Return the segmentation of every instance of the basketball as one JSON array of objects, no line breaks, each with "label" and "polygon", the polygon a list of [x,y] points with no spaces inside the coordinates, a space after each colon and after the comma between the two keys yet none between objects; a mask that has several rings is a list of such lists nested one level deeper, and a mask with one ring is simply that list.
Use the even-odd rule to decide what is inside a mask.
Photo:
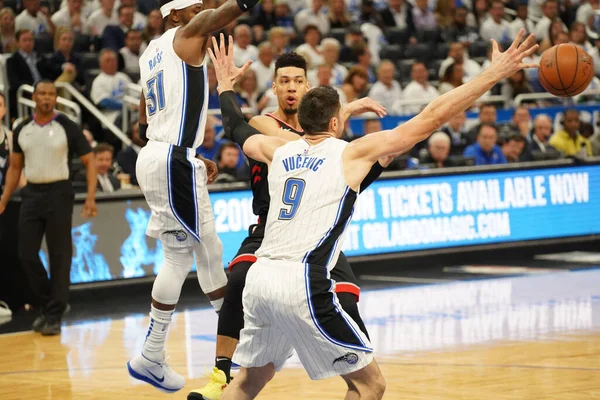
[{"label": "basketball", "polygon": [[569,43],[567,44],[560,44],[553,47],[544,52],[540,61],[539,78],[542,85],[548,92],[556,96],[563,97],[569,97],[577,95],[581,93],[587,88],[594,76],[594,67],[592,59],[588,53],[578,46]]}]

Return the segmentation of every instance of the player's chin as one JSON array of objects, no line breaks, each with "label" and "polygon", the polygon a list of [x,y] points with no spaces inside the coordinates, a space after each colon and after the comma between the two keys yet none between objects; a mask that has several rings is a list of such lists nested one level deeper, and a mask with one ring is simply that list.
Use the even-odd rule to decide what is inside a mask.
[{"label": "player's chin", "polygon": [[284,108],[284,113],[288,115],[292,115],[297,114],[298,110],[298,108],[289,107],[285,107],[287,108]]}]

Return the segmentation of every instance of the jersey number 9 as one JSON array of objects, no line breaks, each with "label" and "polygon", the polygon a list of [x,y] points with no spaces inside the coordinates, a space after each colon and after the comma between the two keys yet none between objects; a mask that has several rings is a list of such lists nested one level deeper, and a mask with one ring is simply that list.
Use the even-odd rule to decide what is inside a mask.
[{"label": "jersey number 9", "polygon": [[163,80],[163,71],[161,70],[153,77],[147,81],[147,105],[148,115],[150,116],[154,115],[158,111],[162,111],[165,107],[164,87]]},{"label": "jersey number 9", "polygon": [[289,208],[283,208],[280,210],[279,217],[280,220],[289,220],[293,219],[298,209],[303,193],[305,186],[305,181],[301,179],[289,178],[285,183],[284,191],[282,200],[285,205],[290,206]]}]

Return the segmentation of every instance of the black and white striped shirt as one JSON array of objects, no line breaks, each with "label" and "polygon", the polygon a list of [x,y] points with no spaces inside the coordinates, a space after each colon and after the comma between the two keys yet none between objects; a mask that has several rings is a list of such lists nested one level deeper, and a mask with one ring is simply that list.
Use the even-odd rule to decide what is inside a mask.
[{"label": "black and white striped shirt", "polygon": [[43,125],[38,124],[33,117],[26,118],[15,130],[13,136],[13,152],[24,154],[24,173],[28,182],[39,184],[68,180],[70,175],[70,161],[74,153],[80,157],[91,152],[91,148],[80,128],[66,116],[62,114],[56,114],[54,119]]}]

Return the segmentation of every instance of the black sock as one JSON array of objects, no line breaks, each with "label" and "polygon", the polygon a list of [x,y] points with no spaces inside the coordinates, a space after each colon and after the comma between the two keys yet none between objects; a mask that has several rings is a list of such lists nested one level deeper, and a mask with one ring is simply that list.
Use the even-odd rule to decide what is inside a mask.
[{"label": "black sock", "polygon": [[230,374],[232,363],[231,359],[226,357],[216,357],[215,361],[215,365],[217,368],[225,373],[227,381],[227,383],[229,383],[231,379]]}]

